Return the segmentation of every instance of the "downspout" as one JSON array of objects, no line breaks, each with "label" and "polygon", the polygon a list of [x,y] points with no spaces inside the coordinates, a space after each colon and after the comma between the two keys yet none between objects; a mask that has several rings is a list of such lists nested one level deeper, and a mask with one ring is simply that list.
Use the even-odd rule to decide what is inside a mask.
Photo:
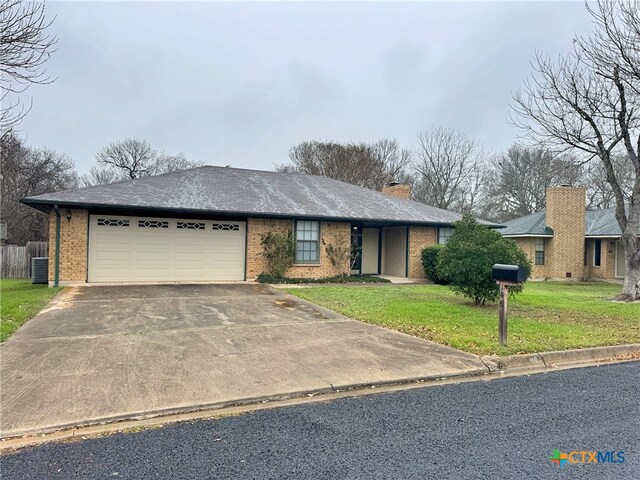
[{"label": "downspout", "polygon": [[54,287],[58,288],[59,284],[59,270],[60,248],[60,214],[59,207],[57,204],[53,206],[56,213],[56,228],[55,251],[54,274]]}]

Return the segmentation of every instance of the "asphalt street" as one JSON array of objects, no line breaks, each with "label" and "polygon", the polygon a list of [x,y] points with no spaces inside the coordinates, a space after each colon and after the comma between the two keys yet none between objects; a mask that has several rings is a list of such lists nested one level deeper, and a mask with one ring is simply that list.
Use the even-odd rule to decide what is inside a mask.
[{"label": "asphalt street", "polygon": [[[2,479],[80,478],[103,479],[145,479],[168,478],[201,479],[247,478],[264,479],[306,478],[395,479],[444,479],[559,478],[640,479],[640,362],[622,364],[558,371],[535,375],[430,387],[265,410],[234,417],[177,424],[136,433],[124,433],[96,439],[40,446],[4,456],[0,460]],[[567,462],[562,467],[550,460],[556,448],[562,453],[587,451],[614,452],[609,458],[618,462],[582,463],[580,454],[571,457],[576,463]],[[624,462],[620,462],[619,452],[623,452]]]}]

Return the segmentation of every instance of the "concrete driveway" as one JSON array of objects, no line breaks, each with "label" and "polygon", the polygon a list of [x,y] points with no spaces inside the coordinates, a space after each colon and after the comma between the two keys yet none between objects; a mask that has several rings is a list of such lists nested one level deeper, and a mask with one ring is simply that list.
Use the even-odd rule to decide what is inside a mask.
[{"label": "concrete driveway", "polygon": [[1,401],[0,436],[10,436],[111,420],[247,402],[359,385],[487,371],[478,357],[382,328],[361,323],[262,285],[236,284],[228,285],[98,286],[67,288],[43,311],[0,347]]}]

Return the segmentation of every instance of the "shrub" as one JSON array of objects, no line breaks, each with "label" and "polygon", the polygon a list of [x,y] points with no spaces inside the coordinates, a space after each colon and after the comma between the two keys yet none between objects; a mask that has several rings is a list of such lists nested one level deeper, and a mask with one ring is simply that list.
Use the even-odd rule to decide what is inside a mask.
[{"label": "shrub", "polygon": [[389,279],[366,275],[340,275],[331,277],[317,278],[306,278],[274,277],[267,274],[263,273],[257,276],[257,282],[261,283],[282,284],[311,284],[334,283],[390,283]]},{"label": "shrub", "polygon": [[262,235],[262,239],[261,243],[263,247],[262,255],[266,258],[267,268],[267,273],[276,278],[282,278],[294,263],[296,251],[296,245],[293,233],[290,229],[286,234],[272,232]]},{"label": "shrub", "polygon": [[[455,228],[447,243],[439,254],[439,259],[437,268],[438,274],[448,279],[454,291],[472,299],[476,305],[484,304],[486,300],[496,301],[499,297],[499,287],[491,277],[493,263],[497,263],[518,265],[525,268],[528,278],[531,272],[531,264],[526,255],[512,240],[505,238],[497,231],[490,229],[474,220],[470,215],[465,215],[462,220],[455,224]],[[517,293],[522,290],[522,286],[509,288],[510,292]]]},{"label": "shrub", "polygon": [[335,242],[333,243],[325,244],[324,239],[322,242],[325,246],[325,250],[332,265],[336,268],[340,275],[347,276],[349,275],[351,264],[350,260],[351,256],[351,246],[350,239],[345,235],[339,234],[335,236]]},{"label": "shrub", "polygon": [[447,279],[439,274],[437,267],[441,251],[444,245],[437,244],[432,246],[426,247],[422,250],[421,254],[425,275],[435,283],[438,284],[445,285],[449,283]]}]

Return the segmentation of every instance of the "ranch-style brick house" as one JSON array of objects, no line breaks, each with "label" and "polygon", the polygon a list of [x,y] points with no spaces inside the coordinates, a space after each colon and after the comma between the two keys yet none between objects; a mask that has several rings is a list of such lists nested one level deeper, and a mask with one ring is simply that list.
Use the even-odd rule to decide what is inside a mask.
[{"label": "ranch-style brick house", "polygon": [[562,185],[548,188],[546,194],[546,209],[537,213],[505,222],[506,228],[500,230],[503,236],[511,238],[527,253],[533,265],[532,279],[595,280],[623,280],[625,273],[624,253],[620,243],[621,231],[615,218],[615,209],[585,210],[586,188]]},{"label": "ranch-style brick house", "polygon": [[23,198],[22,202],[50,215],[49,283],[54,286],[75,283],[196,282],[253,280],[267,269],[261,240],[267,232],[293,232],[296,240],[296,261],[286,276],[323,278],[350,271],[350,259],[344,259],[345,265],[333,265],[327,251],[328,244],[361,252],[356,256],[351,273],[376,274],[414,278],[424,277],[420,251],[426,246],[446,241],[453,223],[462,218],[459,214],[409,200],[409,186],[394,183],[379,192],[324,177],[223,167],[205,166],[187,170],[116,183]]}]

